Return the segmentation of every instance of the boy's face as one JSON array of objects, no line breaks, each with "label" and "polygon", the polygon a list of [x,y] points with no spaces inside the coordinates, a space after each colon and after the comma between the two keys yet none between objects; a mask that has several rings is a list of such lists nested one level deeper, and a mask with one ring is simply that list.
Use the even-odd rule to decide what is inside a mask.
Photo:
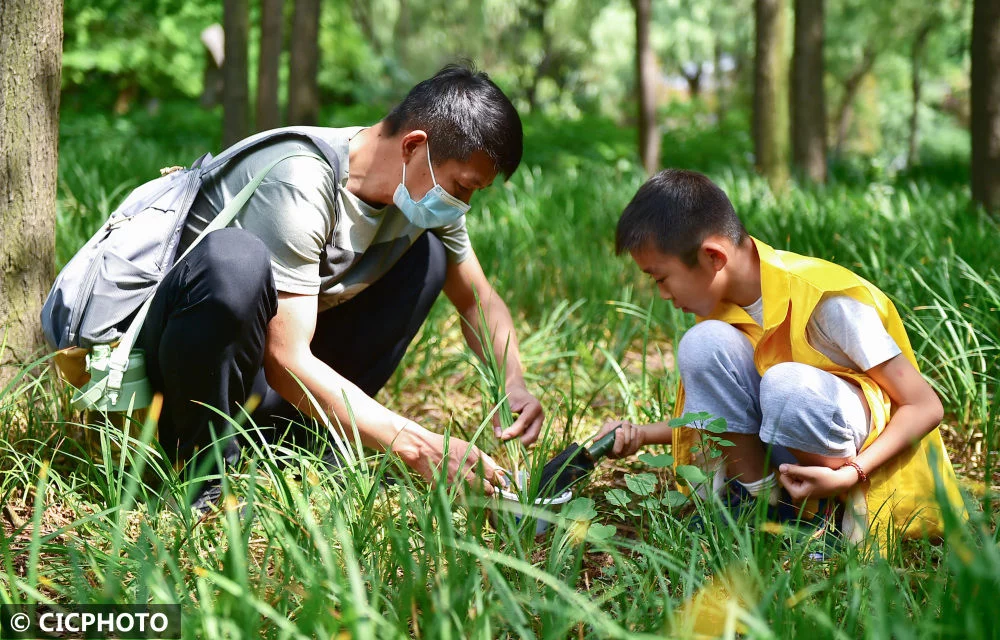
[{"label": "boy's face", "polygon": [[699,251],[699,262],[690,268],[677,256],[664,253],[648,245],[630,252],[632,257],[641,270],[651,276],[657,284],[661,298],[672,302],[675,308],[704,317],[710,315],[721,298],[722,284],[717,276],[719,270],[713,266],[713,260],[703,251]]}]

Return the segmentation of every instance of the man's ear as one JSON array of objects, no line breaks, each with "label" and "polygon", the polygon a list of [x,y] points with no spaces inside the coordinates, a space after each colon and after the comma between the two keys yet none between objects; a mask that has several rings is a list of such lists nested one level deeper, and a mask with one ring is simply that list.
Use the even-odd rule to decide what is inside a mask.
[{"label": "man's ear", "polygon": [[425,131],[418,129],[410,131],[401,137],[401,150],[403,161],[408,162],[417,149],[426,143],[428,137]]},{"label": "man's ear", "polygon": [[713,272],[720,272],[728,263],[729,257],[729,252],[726,245],[711,238],[704,240],[699,251],[699,259],[705,266],[710,268]]}]

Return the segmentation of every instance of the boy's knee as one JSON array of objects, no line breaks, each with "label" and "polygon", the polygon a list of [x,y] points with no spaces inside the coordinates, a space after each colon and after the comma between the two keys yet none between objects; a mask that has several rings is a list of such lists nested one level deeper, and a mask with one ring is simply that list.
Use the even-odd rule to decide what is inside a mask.
[{"label": "boy's knee", "polygon": [[762,404],[771,404],[775,401],[779,401],[788,396],[796,396],[809,391],[813,386],[815,375],[819,370],[804,364],[793,362],[787,362],[774,365],[765,372],[761,379],[760,391]]},{"label": "boy's knee", "polygon": [[676,357],[678,369],[684,372],[692,372],[710,369],[726,358],[749,356],[752,360],[753,348],[746,336],[729,324],[718,320],[707,320],[695,325],[684,334],[678,343]]},{"label": "boy's knee", "polygon": [[774,365],[761,377],[760,400],[763,416],[761,438],[765,443],[782,446],[824,456],[843,457],[856,449],[858,437],[863,440],[864,418],[862,409],[860,422],[854,419],[851,406],[840,406],[845,400],[850,401],[854,396],[839,393],[838,385],[845,384],[828,373],[805,364],[791,362]]}]

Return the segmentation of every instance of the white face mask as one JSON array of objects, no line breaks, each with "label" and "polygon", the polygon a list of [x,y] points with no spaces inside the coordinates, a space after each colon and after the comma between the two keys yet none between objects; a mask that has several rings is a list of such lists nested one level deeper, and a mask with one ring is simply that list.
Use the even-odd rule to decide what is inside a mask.
[{"label": "white face mask", "polygon": [[427,147],[427,157],[431,175],[434,186],[418,201],[414,201],[405,186],[406,162],[403,163],[402,180],[395,191],[393,201],[411,223],[418,227],[425,229],[438,228],[452,223],[456,221],[469,211],[470,206],[449,193],[436,181],[433,171],[428,142]]}]

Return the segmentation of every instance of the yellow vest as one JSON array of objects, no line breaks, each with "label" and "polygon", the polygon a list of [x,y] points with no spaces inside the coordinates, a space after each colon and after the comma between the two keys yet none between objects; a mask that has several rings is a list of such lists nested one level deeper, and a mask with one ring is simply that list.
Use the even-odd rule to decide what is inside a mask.
[{"label": "yellow vest", "polygon": [[[815,308],[826,295],[846,295],[875,308],[889,334],[916,369],[917,364],[902,322],[892,302],[878,288],[847,269],[820,259],[777,250],[754,238],[760,261],[763,308],[763,327],[754,322],[743,308],[734,304],[720,304],[707,319],[723,320],[747,335],[754,347],[755,366],[762,376],[773,365],[785,362],[798,362],[818,368],[853,382],[862,388],[872,413],[872,429],[862,449],[867,448],[885,428],[893,409],[889,396],[868,376],[840,366],[812,347],[806,339],[806,326]],[[940,511],[935,495],[935,475],[941,478],[945,494],[955,510],[964,515],[965,511],[955,475],[939,431],[937,427],[910,450],[902,452],[870,474],[870,482],[865,493],[867,528],[884,543],[893,530],[904,536],[939,535],[943,528]],[[701,441],[696,429],[679,427],[673,430],[673,450],[676,466],[692,463],[691,447]],[[683,411],[683,387],[678,390],[675,417]]]}]

